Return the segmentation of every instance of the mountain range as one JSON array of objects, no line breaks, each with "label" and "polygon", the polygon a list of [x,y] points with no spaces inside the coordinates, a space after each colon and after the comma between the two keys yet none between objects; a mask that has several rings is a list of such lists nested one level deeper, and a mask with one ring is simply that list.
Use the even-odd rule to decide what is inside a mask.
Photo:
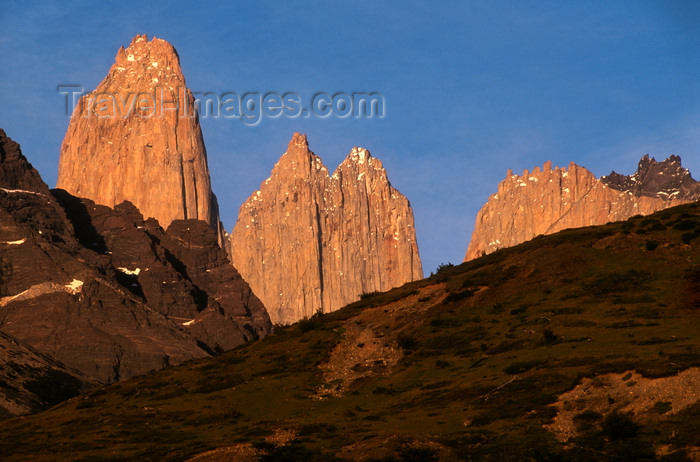
[{"label": "mountain range", "polygon": [[698,254],[700,185],[675,155],[659,163],[647,154],[632,175],[612,174],[598,178],[578,164],[552,168],[551,161],[517,176],[510,171],[478,214],[464,264],[446,264],[424,280],[410,201],[392,186],[382,162],[365,148],[354,147],[332,174],[310,147],[306,135],[296,132],[270,174],[241,206],[235,228],[227,235],[220,220],[194,97],[187,87],[176,50],[165,40],[137,35],[127,48],[120,48],[107,75],[94,91],[80,97],[60,151],[57,188],[50,190],[16,143],[0,129],[0,418],[42,413],[0,424],[0,454],[12,460],[146,459],[151,460],[514,460],[615,460],[632,453],[635,459],[688,460],[695,456],[700,362],[696,346],[700,285]]},{"label": "mountain range", "polygon": [[697,343],[700,302],[700,205],[696,202],[621,223],[561,231],[452,267],[446,266],[431,277],[382,293],[371,294],[335,312],[316,316],[276,330],[274,334],[210,358],[190,362],[93,390],[37,415],[0,423],[0,451],[7,460],[96,460],[105,459],[187,461],[458,461],[462,460],[541,461],[694,460],[698,455],[697,426],[700,409],[700,354]]},{"label": "mountain range", "polygon": [[545,163],[543,167],[535,167],[531,173],[527,169],[519,176],[508,170],[506,177],[498,186],[498,191],[492,195],[478,213],[472,236],[465,257],[467,261],[503,248],[513,246],[543,234],[551,234],[564,229],[603,224],[624,220],[636,215],[646,215],[666,208],[700,199],[700,183],[694,180],[688,170],[682,167],[680,156],[671,156],[660,163],[646,155],[640,160],[636,173],[626,176],[614,172],[598,179],[588,170],[572,162],[567,168],[552,167],[551,162]]}]

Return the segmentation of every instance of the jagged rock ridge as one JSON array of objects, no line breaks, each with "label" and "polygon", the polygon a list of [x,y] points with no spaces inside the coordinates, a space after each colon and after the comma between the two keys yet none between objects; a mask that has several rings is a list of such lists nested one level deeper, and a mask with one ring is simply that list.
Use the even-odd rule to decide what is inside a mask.
[{"label": "jagged rock ridge", "polygon": [[[198,220],[174,220],[165,232],[154,218],[145,220],[132,204],[125,202],[112,208],[96,204],[88,199],[77,198],[62,190],[51,191],[36,177],[18,147],[11,163],[0,162],[0,178],[32,178],[31,183],[0,182],[0,332],[102,383],[108,383],[232,347],[270,332],[271,324],[264,307],[228,260],[224,250],[218,245],[216,232],[205,222]],[[22,172],[18,162],[30,173]]]},{"label": "jagged rock ridge", "polygon": [[564,229],[605,224],[609,222],[624,220],[638,214],[645,215],[669,207],[700,199],[700,186],[682,166],[680,157],[672,156],[660,163],[647,155],[641,159],[636,174],[625,176],[613,172],[598,179],[588,170],[573,163],[567,168],[552,167],[551,162],[546,162],[542,169],[536,166],[532,172],[525,170],[522,175],[515,175],[509,169],[504,180],[499,184],[497,193],[493,194],[478,213],[472,237],[464,259],[470,260],[506,247],[516,245],[543,234],[551,234]]},{"label": "jagged rock ridge", "polygon": [[128,48],[120,48],[107,75],[93,92],[82,96],[74,111],[61,148],[57,186],[76,196],[90,199],[99,204],[112,207],[126,200],[130,201],[147,217],[156,218],[165,228],[176,219],[197,219],[206,221],[222,235],[216,198],[212,193],[205,146],[192,95],[185,82],[176,50],[165,40],[154,38],[149,42],[145,35],[136,35]]},{"label": "jagged rock ridge", "polygon": [[362,148],[354,148],[331,176],[319,157],[309,150],[306,136],[295,133],[286,151],[274,167],[271,174],[241,207],[237,222],[230,237],[230,251],[233,263],[265,305],[273,322],[293,322],[318,311],[329,312],[355,300],[363,293],[385,290],[422,277],[422,269],[416,241],[413,214],[408,200],[390,185],[381,161]]},{"label": "jagged rock ridge", "polygon": [[655,197],[665,200],[673,198],[685,201],[692,201],[700,199],[700,182],[695,181],[689,171],[682,167],[680,156],[672,155],[662,162],[658,162],[647,154],[640,160],[637,170],[634,174],[627,176],[622,175],[614,171],[609,175],[600,178],[601,182],[616,190],[630,192],[637,196],[644,196]]}]

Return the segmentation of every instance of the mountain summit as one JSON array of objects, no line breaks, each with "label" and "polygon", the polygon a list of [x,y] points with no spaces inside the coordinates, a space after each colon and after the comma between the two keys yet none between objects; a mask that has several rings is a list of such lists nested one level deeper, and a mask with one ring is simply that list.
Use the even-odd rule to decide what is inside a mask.
[{"label": "mountain summit", "polygon": [[240,208],[238,219],[230,238],[233,263],[266,307],[273,322],[293,322],[318,311],[329,312],[355,300],[363,293],[385,290],[422,278],[422,269],[416,241],[413,214],[408,200],[391,186],[382,163],[365,149],[355,147],[331,176],[320,158],[310,151],[305,134],[295,133],[285,152],[274,167],[271,174]]},{"label": "mountain summit", "polygon": [[93,92],[82,96],[73,113],[61,150],[57,186],[76,196],[90,199],[99,204],[112,207],[126,200],[130,201],[147,217],[156,218],[165,228],[176,219],[197,219],[205,221],[221,234],[217,201],[212,192],[205,147],[191,92],[186,86],[176,50],[165,40],[153,38],[150,42],[145,35],[136,35],[127,49],[120,48],[108,74]]},{"label": "mountain summit", "polygon": [[605,224],[609,222],[624,220],[636,215],[646,215],[662,209],[700,199],[700,185],[681,164],[680,156],[671,156],[661,163],[646,155],[640,160],[637,172],[629,177],[614,172],[598,179],[588,170],[573,163],[567,168],[552,167],[551,162],[546,162],[542,169],[536,166],[532,172],[525,170],[522,175],[515,175],[509,170],[504,180],[499,184],[497,193],[492,195],[479,212],[465,259],[470,260],[499,249],[516,245],[543,234],[551,234],[565,229]]},{"label": "mountain summit", "polygon": [[664,200],[673,198],[685,201],[692,201],[700,199],[700,183],[693,179],[688,169],[683,168],[680,156],[672,155],[661,163],[647,154],[639,162],[637,170],[633,175],[626,176],[619,174],[614,171],[609,175],[601,177],[600,181],[613,189],[621,191],[630,192],[636,196],[656,197]]}]

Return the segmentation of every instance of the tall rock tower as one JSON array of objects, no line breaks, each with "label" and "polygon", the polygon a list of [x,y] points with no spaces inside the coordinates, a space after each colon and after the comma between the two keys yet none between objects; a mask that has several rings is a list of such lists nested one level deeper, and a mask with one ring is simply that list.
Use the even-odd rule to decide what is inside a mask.
[{"label": "tall rock tower", "polygon": [[509,169],[504,180],[499,184],[497,193],[492,195],[478,213],[471,240],[465,256],[465,262],[500,249],[516,245],[543,234],[551,234],[564,229],[605,224],[609,222],[625,220],[635,215],[645,215],[666,208],[700,199],[700,185],[681,164],[680,156],[671,156],[660,163],[647,155],[640,160],[636,174],[624,176],[614,172],[598,179],[587,169],[571,163],[568,168],[552,168],[551,162],[547,162],[542,169],[535,167],[532,172],[525,170],[522,175],[514,175]]},{"label": "tall rock tower", "polygon": [[293,322],[318,311],[329,312],[357,299],[361,293],[386,290],[423,277],[416,240],[413,215],[408,199],[391,186],[381,162],[364,149],[354,148],[331,176],[319,157],[309,150],[306,135],[295,133],[286,151],[274,167],[270,176],[242,206],[230,239],[232,262],[265,305],[273,322]]},{"label": "tall rock tower", "polygon": [[165,229],[175,219],[197,219],[205,221],[222,235],[217,202],[211,188],[206,151],[192,95],[185,82],[176,50],[167,41],[156,38],[149,41],[146,35],[136,35],[127,49],[120,48],[108,74],[93,92],[82,96],[73,113],[61,150],[57,186],[76,196],[88,198],[100,204],[112,207],[126,200],[131,201],[147,217],[156,218]]}]

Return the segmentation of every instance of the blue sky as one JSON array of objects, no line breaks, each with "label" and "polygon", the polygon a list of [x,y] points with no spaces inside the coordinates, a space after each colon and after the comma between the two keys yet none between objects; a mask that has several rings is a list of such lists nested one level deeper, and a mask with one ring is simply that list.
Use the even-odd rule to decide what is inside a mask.
[{"label": "blue sky", "polygon": [[188,85],[194,92],[296,92],[306,99],[317,92],[379,91],[385,98],[386,112],[384,119],[298,118],[265,119],[252,128],[234,119],[202,119],[213,185],[227,230],[233,227],[239,206],[267,176],[295,131],[306,132],[312,149],[332,171],[355,145],[366,148],[383,161],[393,185],[409,198],[414,209],[420,249],[427,275],[441,262],[462,260],[477,212],[510,167],[516,172],[550,161],[562,166],[574,161],[600,176],[613,169],[630,174],[641,156],[649,153],[660,159],[676,153],[698,178],[700,167],[700,2],[691,1],[538,1],[432,2],[320,1],[316,2],[238,1],[227,7],[220,2],[45,2],[1,0],[0,5],[0,126],[17,142],[51,187],[55,184],[60,145],[69,121],[57,85],[78,84],[90,92],[108,72],[117,50],[139,32],[166,39],[177,48]]}]

